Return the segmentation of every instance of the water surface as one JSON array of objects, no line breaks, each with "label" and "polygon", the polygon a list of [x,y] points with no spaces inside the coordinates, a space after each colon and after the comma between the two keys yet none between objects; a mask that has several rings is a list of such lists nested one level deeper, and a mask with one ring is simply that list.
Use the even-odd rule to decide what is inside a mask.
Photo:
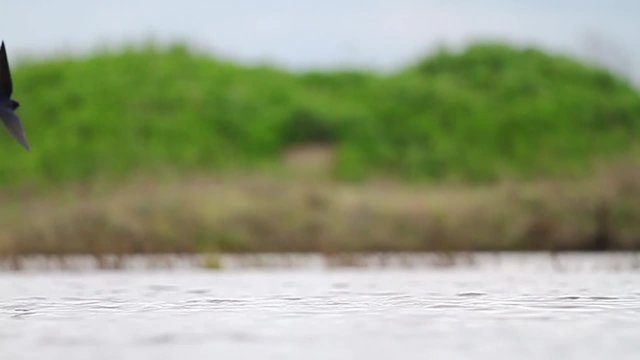
[{"label": "water surface", "polygon": [[0,272],[0,347],[3,359],[203,359],[217,358],[240,359],[423,359],[427,358],[478,359],[637,359],[640,355],[640,274],[633,266],[604,266],[625,262],[614,257],[583,256],[560,260],[560,266],[547,258],[518,256],[503,258],[500,266],[404,267],[297,267],[285,269],[256,268],[215,271],[199,269],[62,272]]}]

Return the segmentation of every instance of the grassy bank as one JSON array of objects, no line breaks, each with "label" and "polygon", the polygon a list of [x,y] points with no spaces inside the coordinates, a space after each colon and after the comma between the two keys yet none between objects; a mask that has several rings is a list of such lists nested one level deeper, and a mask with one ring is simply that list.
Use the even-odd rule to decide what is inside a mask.
[{"label": "grassy bank", "polygon": [[3,194],[3,206],[0,215],[0,255],[13,256],[32,254],[112,254],[186,252],[247,252],[316,251],[325,252],[497,250],[572,250],[639,249],[640,242],[640,166],[626,164],[609,168],[587,179],[522,183],[501,183],[479,186],[412,186],[391,182],[374,182],[358,186],[330,181],[315,181],[246,176],[224,177],[194,177],[160,181],[142,178],[117,187],[96,185],[92,187],[72,186],[54,194]]},{"label": "grassy bank", "polygon": [[259,169],[277,164],[285,151],[301,143],[318,143],[336,148],[336,159],[331,170],[336,179],[366,179],[372,176],[392,176],[402,180],[432,180],[487,181],[509,177],[527,179],[585,173],[594,161],[628,154],[640,134],[640,95],[627,83],[605,71],[562,56],[497,44],[478,44],[460,52],[442,50],[390,75],[382,75],[359,71],[293,73],[267,66],[244,66],[190,51],[184,47],[141,46],[82,57],[20,62],[15,68],[15,95],[22,103],[20,110],[34,151],[28,154],[18,151],[14,142],[6,136],[0,142],[0,152],[12,155],[12,161],[0,161],[0,185],[31,184],[67,184],[106,178],[120,181],[135,173],[225,172],[240,169]]},{"label": "grassy bank", "polygon": [[457,53],[443,50],[389,75],[355,71],[292,73],[267,66],[249,67],[195,53],[184,47],[139,47],[89,56],[22,63],[15,67],[15,96],[24,104],[20,109],[34,151],[23,153],[10,138],[0,139],[0,151],[9,155],[0,165],[0,256],[87,254],[319,251],[324,253],[394,251],[639,249],[640,237],[640,166],[635,159],[640,128],[640,94],[627,83],[607,72],[562,56],[497,44],[477,44]]}]

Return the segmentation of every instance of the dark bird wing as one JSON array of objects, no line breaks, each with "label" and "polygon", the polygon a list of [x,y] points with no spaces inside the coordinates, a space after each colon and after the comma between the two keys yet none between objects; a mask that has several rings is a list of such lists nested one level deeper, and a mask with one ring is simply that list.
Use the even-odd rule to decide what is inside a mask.
[{"label": "dark bird wing", "polygon": [[21,122],[19,118],[10,108],[0,107],[0,117],[5,126],[13,137],[27,150],[31,149],[30,148],[26,139]]},{"label": "dark bird wing", "polygon": [[8,61],[5,46],[3,41],[0,47],[0,96],[4,98],[10,98],[12,91],[12,83],[9,65]]}]

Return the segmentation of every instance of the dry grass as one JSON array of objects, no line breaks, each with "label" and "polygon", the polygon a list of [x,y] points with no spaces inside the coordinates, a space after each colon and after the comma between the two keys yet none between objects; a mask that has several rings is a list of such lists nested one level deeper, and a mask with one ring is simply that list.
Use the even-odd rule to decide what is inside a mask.
[{"label": "dry grass", "polygon": [[257,176],[195,177],[167,180],[136,179],[120,186],[94,184],[38,193],[26,191],[0,194],[0,255],[7,256],[33,254],[102,254],[224,252],[295,252],[318,251],[326,253],[380,251],[532,250],[640,249],[640,165],[621,164],[612,166],[585,180],[557,180],[523,184],[506,182],[482,186],[444,185],[410,185],[387,182],[352,185],[322,180],[284,179]]}]

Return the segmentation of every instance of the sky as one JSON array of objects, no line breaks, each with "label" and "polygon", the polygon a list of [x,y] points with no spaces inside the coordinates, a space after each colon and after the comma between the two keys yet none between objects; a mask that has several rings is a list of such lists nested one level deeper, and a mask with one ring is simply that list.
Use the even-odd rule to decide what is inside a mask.
[{"label": "sky", "polygon": [[120,44],[153,40],[160,41],[185,41],[197,48],[248,63],[267,62],[294,69],[349,67],[364,67],[381,70],[391,70],[415,61],[420,56],[442,45],[459,47],[470,42],[485,39],[502,40],[525,45],[535,45],[549,50],[575,55],[598,62],[640,83],[640,1],[634,0],[447,0],[236,0],[232,1],[198,0],[167,1],[163,0],[23,0],[5,2],[0,18],[0,37],[5,40],[12,54],[18,57],[39,57],[68,52],[81,53],[104,47],[116,47]]}]

